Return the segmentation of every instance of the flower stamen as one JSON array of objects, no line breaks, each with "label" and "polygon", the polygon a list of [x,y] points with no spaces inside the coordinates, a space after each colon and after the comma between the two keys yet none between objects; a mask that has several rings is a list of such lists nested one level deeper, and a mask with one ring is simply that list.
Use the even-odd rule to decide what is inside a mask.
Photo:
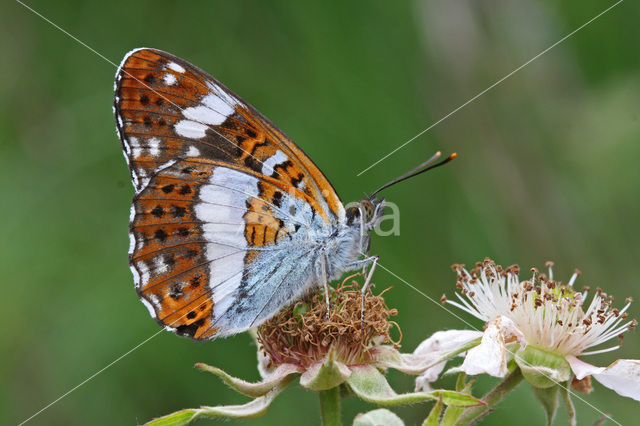
[{"label": "flower stamen", "polygon": [[612,308],[613,297],[608,295],[598,288],[586,310],[582,309],[590,288],[585,288],[582,293],[575,290],[574,285],[581,272],[576,269],[566,285],[553,280],[553,262],[546,262],[548,274],[541,273],[535,268],[531,268],[532,276],[529,280],[520,282],[518,265],[503,268],[490,260],[486,259],[469,272],[461,265],[453,265],[453,269],[458,274],[457,293],[458,302],[443,298],[445,302],[453,305],[469,313],[486,322],[501,315],[513,320],[524,334],[530,344],[551,350],[564,355],[582,355],[606,352],[617,349],[619,345],[586,353],[587,348],[597,346],[619,336],[636,326],[635,320],[627,320],[630,301],[621,309]]}]

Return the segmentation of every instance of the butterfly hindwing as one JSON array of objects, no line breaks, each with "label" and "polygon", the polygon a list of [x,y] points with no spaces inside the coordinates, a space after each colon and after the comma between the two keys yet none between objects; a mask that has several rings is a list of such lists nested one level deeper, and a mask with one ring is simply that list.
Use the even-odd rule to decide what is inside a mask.
[{"label": "butterfly hindwing", "polygon": [[[297,232],[322,223],[305,199],[282,192],[282,184],[276,180],[249,173],[215,161],[200,159],[178,160],[156,173],[149,183],[134,199],[131,226],[131,263],[139,295],[151,308],[153,316],[164,326],[196,339],[205,339],[220,334],[216,322],[220,317],[225,316],[224,324],[229,327],[226,309],[246,304],[236,304],[236,291],[240,291],[250,297],[254,292],[250,283],[272,279],[278,281],[279,273],[264,274],[267,269],[275,269],[285,262],[291,248],[295,248],[300,238]],[[282,193],[277,204],[264,193],[273,194]],[[226,308],[217,308],[219,302]],[[245,318],[250,323],[254,320]]]}]

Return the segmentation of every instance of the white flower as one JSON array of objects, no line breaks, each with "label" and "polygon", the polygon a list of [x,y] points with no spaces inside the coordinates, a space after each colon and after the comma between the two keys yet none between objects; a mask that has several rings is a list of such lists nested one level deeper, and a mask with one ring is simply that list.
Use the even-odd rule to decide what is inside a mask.
[{"label": "white flower", "polygon": [[[485,373],[498,377],[506,376],[508,360],[514,359],[527,379],[536,387],[546,387],[569,380],[572,371],[577,381],[589,376],[620,394],[640,401],[640,360],[619,360],[607,367],[596,367],[581,361],[577,357],[616,350],[620,345],[594,350],[590,349],[622,336],[626,330],[634,328],[637,322],[629,319],[626,312],[632,300],[628,299],[621,311],[612,307],[613,298],[598,289],[590,303],[586,304],[588,288],[581,292],[574,290],[573,285],[580,272],[576,271],[566,285],[553,280],[552,264],[548,263],[549,275],[539,274],[534,268],[532,279],[520,282],[519,267],[513,266],[505,269],[487,259],[470,272],[461,265],[452,266],[458,275],[458,301],[443,300],[484,321],[486,329],[473,337],[482,336],[480,344],[466,352],[464,363],[457,369],[471,375]],[[453,350],[458,341],[470,342],[472,336],[468,330],[449,330],[446,337],[450,343],[447,348]],[[424,372],[415,383],[422,388],[435,379],[444,366],[434,373],[434,369]],[[425,354],[434,350],[427,342],[434,341],[432,337],[419,346],[414,353]]]}]

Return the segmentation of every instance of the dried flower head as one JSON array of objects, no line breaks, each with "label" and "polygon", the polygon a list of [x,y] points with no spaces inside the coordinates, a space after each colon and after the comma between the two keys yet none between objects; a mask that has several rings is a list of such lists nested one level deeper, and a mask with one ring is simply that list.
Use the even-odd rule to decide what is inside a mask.
[{"label": "dried flower head", "polygon": [[[260,326],[257,331],[257,339],[260,348],[268,358],[268,368],[275,367],[284,364],[293,364],[305,368],[325,358],[331,351],[337,360],[347,365],[351,364],[368,363],[371,359],[370,349],[379,344],[392,344],[396,349],[400,346],[401,332],[397,323],[389,319],[397,314],[397,309],[388,309],[382,296],[385,291],[376,296],[370,293],[366,294],[364,304],[364,317],[362,316],[361,305],[362,293],[356,281],[349,282],[354,276],[346,278],[331,294],[328,316],[323,289],[314,290],[307,298],[287,307],[274,317]],[[395,326],[400,336],[395,342],[391,337],[390,333]]]}]

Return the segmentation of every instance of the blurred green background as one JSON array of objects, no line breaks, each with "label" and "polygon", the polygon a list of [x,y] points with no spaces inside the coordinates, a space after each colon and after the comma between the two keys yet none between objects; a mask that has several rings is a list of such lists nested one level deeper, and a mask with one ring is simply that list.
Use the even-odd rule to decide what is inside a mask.
[{"label": "blurred green background", "polygon": [[[307,152],[331,180],[346,203],[412,167],[438,149],[461,154],[453,164],[384,192],[401,210],[401,235],[374,238],[371,251],[380,255],[382,264],[438,301],[443,292],[452,296],[456,277],[448,267],[455,262],[471,264],[488,256],[503,264],[519,263],[524,270],[554,259],[557,276],[568,278],[576,266],[584,273],[578,284],[603,287],[622,304],[625,296],[640,297],[637,263],[640,259],[640,49],[640,5],[627,0],[359,178],[356,174],[614,3],[602,1],[534,1],[292,2],[164,1],[52,2],[40,0],[27,3],[117,65],[126,52],[138,46],[156,47],[181,56],[215,76],[270,118]],[[2,196],[0,263],[3,293],[0,299],[0,424],[14,424],[22,421],[159,330],[135,294],[127,262],[129,205],[133,192],[114,128],[111,106],[115,67],[15,2],[0,5],[0,192]],[[254,348],[247,334],[201,345],[163,332],[35,418],[30,424],[136,424],[181,408],[246,402],[214,377],[191,368],[196,361],[205,362],[247,379],[257,379]],[[387,304],[400,310],[398,318],[404,334],[403,351],[410,351],[432,332],[465,324],[379,268],[374,280],[380,289],[393,285]],[[320,413],[316,396],[295,385],[277,399],[264,418],[232,424],[313,424]],[[593,393],[576,402],[580,423],[591,424],[602,415],[590,405],[614,416],[622,424],[638,423],[639,404],[597,384]],[[543,423],[543,412],[524,383],[484,423]],[[619,351],[587,358],[593,364],[606,365],[618,358],[640,358],[640,334],[630,332]],[[394,410],[410,424],[420,424],[430,406],[423,404]],[[351,398],[344,403],[344,423],[373,406]],[[392,372],[389,379],[398,391],[413,389],[411,378]],[[479,396],[497,380],[481,376],[476,389]],[[566,422],[561,410],[556,423]],[[638,303],[630,312],[638,317]],[[464,317],[480,328],[480,321]]]}]

